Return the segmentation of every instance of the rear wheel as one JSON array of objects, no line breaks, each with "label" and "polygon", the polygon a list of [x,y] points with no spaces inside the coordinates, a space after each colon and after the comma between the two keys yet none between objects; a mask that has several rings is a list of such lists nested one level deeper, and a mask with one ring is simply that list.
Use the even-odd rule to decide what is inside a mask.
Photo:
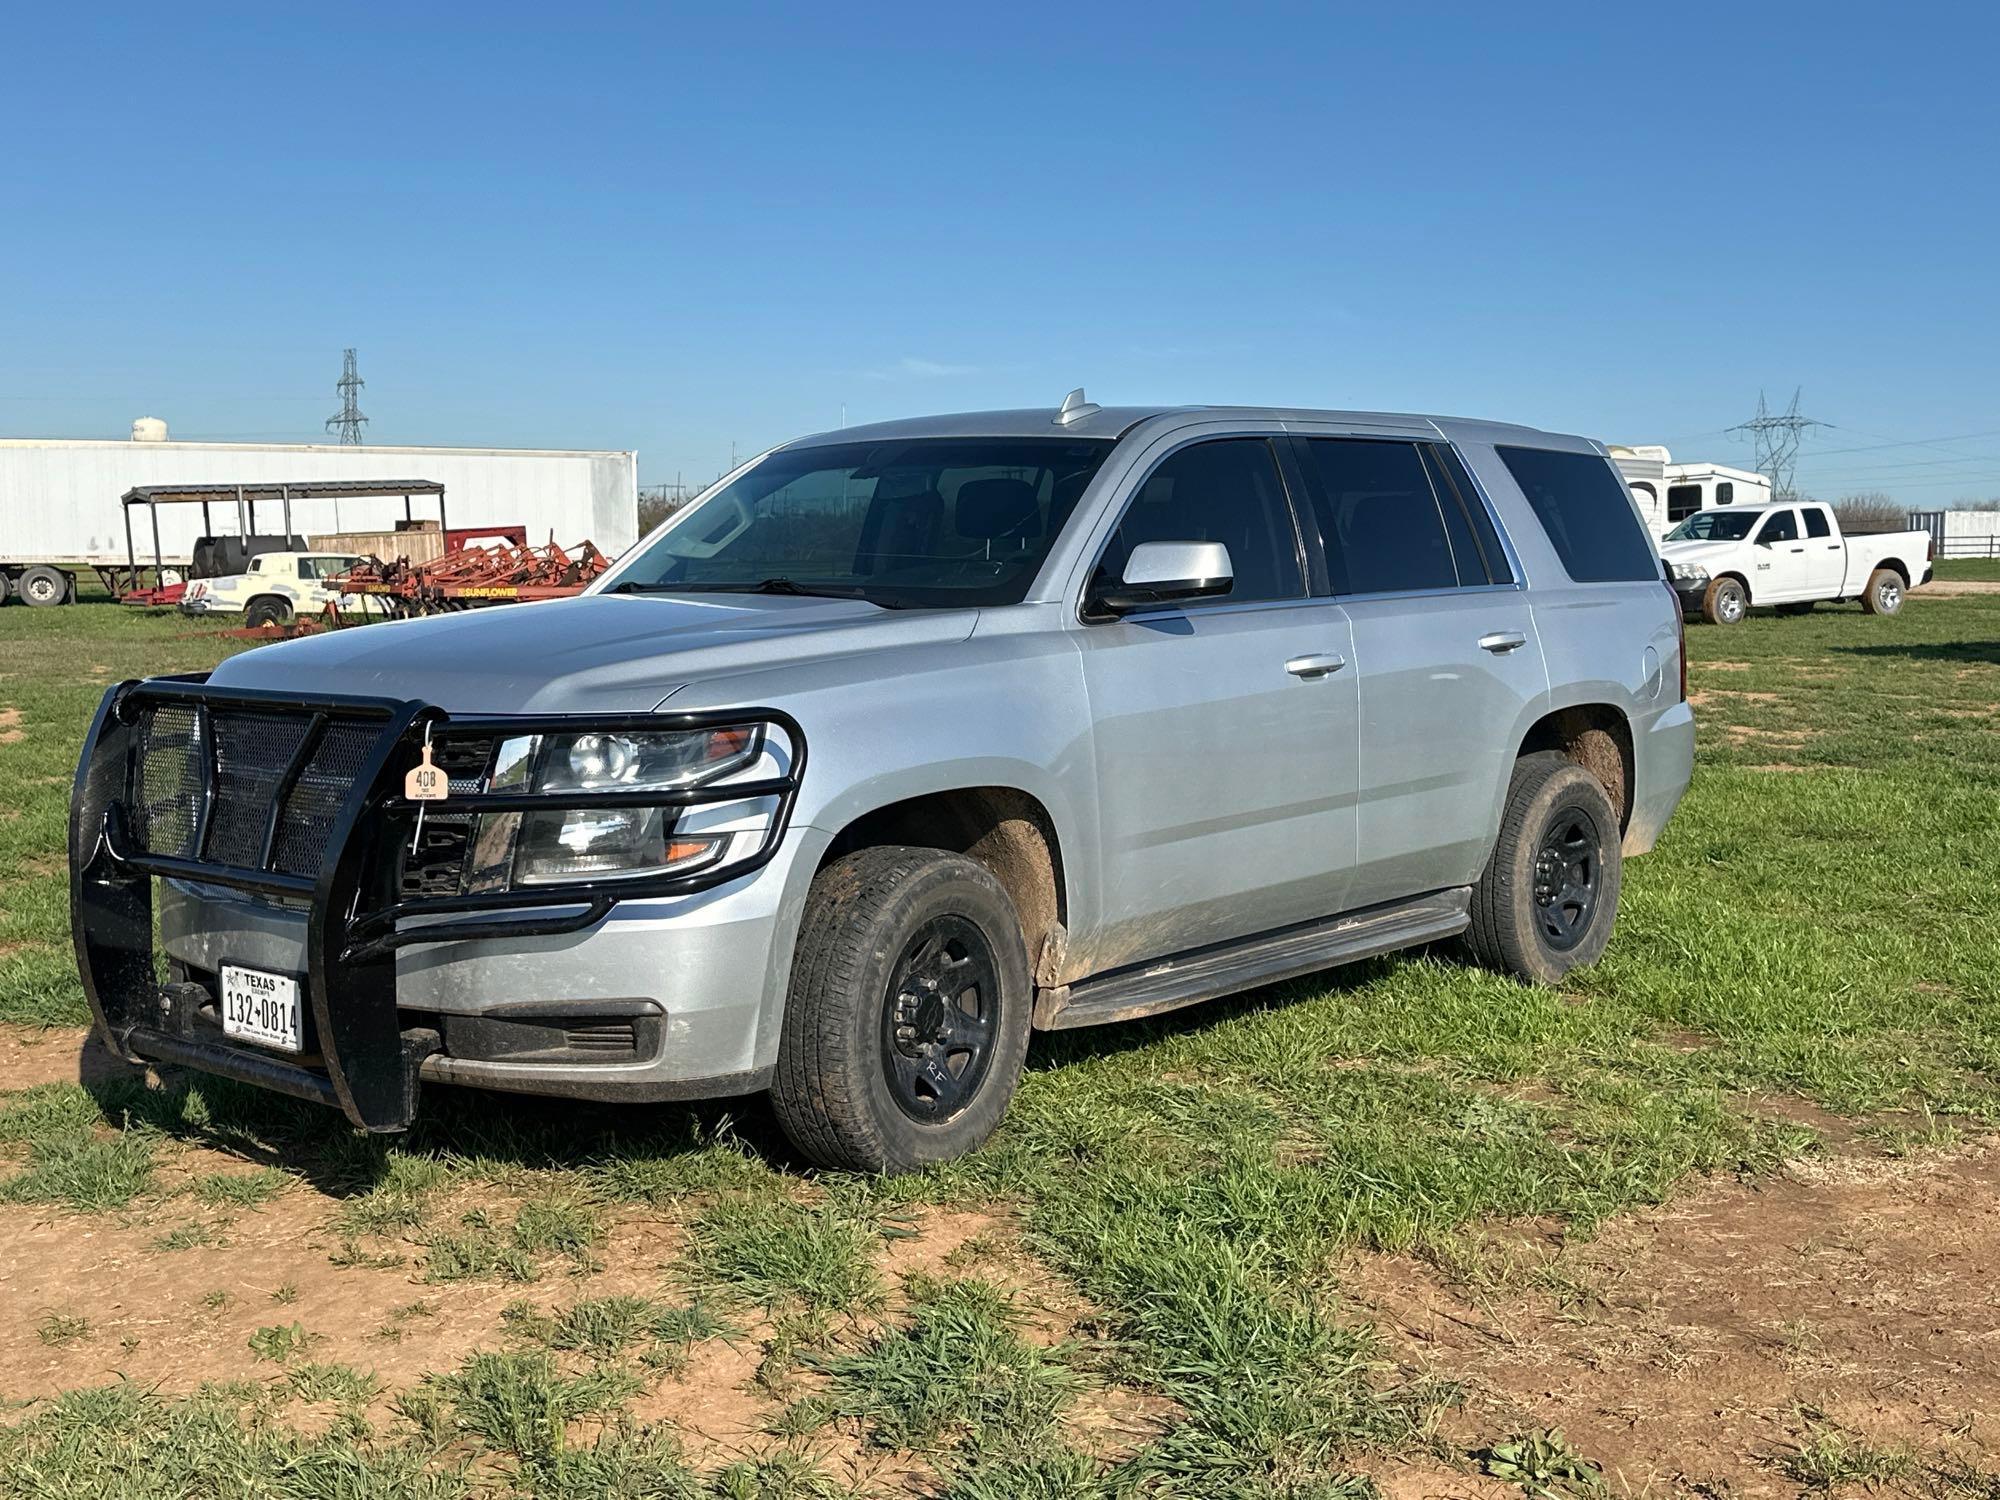
[{"label": "rear wheel", "polygon": [[66,602],[70,592],[70,582],[65,574],[54,568],[43,566],[30,567],[19,575],[15,588],[25,603],[38,607],[52,607]]},{"label": "rear wheel", "polygon": [[274,625],[283,626],[292,623],[293,613],[291,605],[285,600],[269,596],[265,596],[252,601],[247,608],[245,614],[246,625],[253,628]]},{"label": "rear wheel", "polygon": [[1017,1086],[1028,1043],[1032,997],[1025,943],[1012,901],[987,868],[959,855],[928,849],[885,847],[858,851],[828,866],[813,881],[801,927],[771,1093],[777,1117],[799,1151],[820,1166],[893,1174],[950,1159],[979,1147],[995,1130]]},{"label": "rear wheel", "polygon": [[1889,568],[1877,568],[1871,575],[1861,598],[1862,607],[1866,613],[1880,615],[1893,615],[1899,612],[1904,600],[1904,582],[1900,574]]},{"label": "rear wheel", "polygon": [[1516,763],[1494,851],[1473,893],[1467,943],[1478,963],[1530,983],[1555,984],[1574,968],[1596,962],[1610,939],[1622,880],[1622,860],[1617,813],[1598,778],[1555,751],[1524,756]]},{"label": "rear wheel", "polygon": [[1748,603],[1747,591],[1737,579],[1727,577],[1713,579],[1704,594],[1702,612],[1704,619],[1713,624],[1732,625],[1741,622],[1747,613]]},{"label": "rear wheel", "polygon": [[7,573],[0,572],[0,605],[5,605],[12,591],[12,586]]}]

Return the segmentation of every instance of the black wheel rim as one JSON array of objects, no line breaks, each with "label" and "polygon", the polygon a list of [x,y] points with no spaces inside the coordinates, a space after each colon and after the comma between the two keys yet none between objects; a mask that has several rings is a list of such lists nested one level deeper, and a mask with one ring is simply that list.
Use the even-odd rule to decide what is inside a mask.
[{"label": "black wheel rim", "polygon": [[882,1024],[882,1054],[889,1091],[904,1114],[922,1123],[938,1123],[956,1116],[974,1100],[990,1069],[1000,1002],[998,970],[992,949],[981,929],[963,917],[942,914],[927,921],[908,942],[892,970]]},{"label": "black wheel rim", "polygon": [[1534,896],[1538,929],[1546,946],[1561,952],[1575,947],[1588,933],[1596,910],[1601,876],[1601,863],[1595,826],[1581,810],[1560,810],[1551,821],[1538,849],[1534,867]]}]

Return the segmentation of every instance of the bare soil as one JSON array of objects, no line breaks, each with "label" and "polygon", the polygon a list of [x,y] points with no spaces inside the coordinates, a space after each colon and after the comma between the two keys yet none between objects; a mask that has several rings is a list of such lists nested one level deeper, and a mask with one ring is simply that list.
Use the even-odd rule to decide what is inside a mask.
[{"label": "bare soil", "polygon": [[[1620,1219],[1593,1241],[1566,1244],[1558,1226],[1537,1223],[1494,1230],[1490,1273],[1468,1283],[1412,1257],[1353,1255],[1341,1282],[1400,1367],[1463,1381],[1469,1396],[1442,1436],[1465,1455],[1524,1432],[1555,1427],[1605,1470],[1614,1494],[1652,1491],[1738,1497],[1800,1494],[1785,1465],[1824,1433],[1937,1462],[1954,1456],[1990,1473],[2000,1461],[2000,1146],[1975,1146],[1899,1160],[1873,1156],[1842,1122],[1793,1100],[1757,1098],[1742,1107],[1810,1122],[1830,1148],[1760,1184],[1698,1183],[1671,1205]],[[248,1347],[259,1327],[297,1322],[316,1337],[307,1356],[374,1371],[392,1392],[504,1341],[503,1307],[520,1297],[546,1308],[616,1292],[669,1292],[687,1243],[679,1216],[637,1208],[614,1211],[594,1269],[574,1274],[558,1263],[529,1287],[490,1280],[425,1285],[416,1259],[395,1268],[332,1264],[334,1200],[300,1182],[257,1209],[203,1210],[186,1197],[121,1216],[0,1204],[0,1397],[16,1401],[125,1377],[172,1393],[209,1380],[276,1376]],[[785,1446],[768,1427],[795,1390],[773,1391],[758,1379],[771,1330],[752,1314],[741,1337],[705,1341],[632,1408],[641,1421],[670,1420],[704,1463]],[[877,1255],[891,1288],[906,1274],[977,1275],[1018,1291],[1037,1341],[1092,1337],[1093,1311],[1023,1251],[1010,1214],[921,1209]],[[0,1027],[0,1091],[94,1075],[115,1065],[79,1032]],[[1173,1421],[1173,1408],[1114,1386],[1085,1397],[1070,1421],[1078,1442],[1102,1454],[1130,1450]],[[1494,1500],[1517,1491],[1444,1457],[1367,1460],[1389,1500]],[[895,1480],[894,1466],[838,1428],[813,1439],[815,1449],[875,1485]],[[248,1167],[226,1151],[176,1147],[166,1179]],[[161,1233],[193,1218],[213,1223],[221,1243],[162,1250]],[[87,1319],[83,1336],[45,1340],[50,1316]],[[891,1304],[853,1325],[855,1339],[897,1310]]]},{"label": "bare soil", "polygon": [[[1464,1379],[1471,1395],[1448,1436],[1469,1452],[1528,1430],[1559,1427],[1575,1449],[1602,1465],[1614,1492],[1668,1491],[1712,1496],[1798,1495],[1807,1486],[1785,1471],[1805,1446],[1828,1437],[1934,1464],[1956,1458],[1990,1473],[2000,1449],[2000,1148],[1982,1147],[1902,1161],[1841,1155],[1803,1159],[1761,1186],[1713,1182],[1664,1207],[1618,1222],[1595,1241],[1530,1256],[1496,1291],[1472,1289],[1411,1258],[1357,1257],[1345,1280],[1402,1364]],[[1389,1495],[1488,1495],[1484,1480],[1391,1465],[1380,1478]]]}]

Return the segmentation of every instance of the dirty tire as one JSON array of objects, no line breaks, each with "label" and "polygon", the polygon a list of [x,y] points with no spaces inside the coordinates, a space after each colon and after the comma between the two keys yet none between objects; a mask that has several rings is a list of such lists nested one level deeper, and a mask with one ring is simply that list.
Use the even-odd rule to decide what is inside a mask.
[{"label": "dirty tire", "polygon": [[292,622],[293,612],[289,604],[282,600],[266,597],[252,601],[246,610],[245,619],[246,626],[253,628],[271,625],[285,626]]},{"label": "dirty tire", "polygon": [[0,572],[0,605],[4,605],[10,597],[13,591],[13,586],[7,574]]},{"label": "dirty tire", "polygon": [[[1529,983],[1555,984],[1572,970],[1599,959],[1611,935],[1622,878],[1621,836],[1616,812],[1601,782],[1558,752],[1540,752],[1516,761],[1495,848],[1473,892],[1466,944],[1477,963]],[[1546,877],[1542,857],[1552,840],[1558,845],[1550,860],[1565,864],[1570,852],[1584,850],[1594,879],[1588,909],[1560,941],[1547,930],[1551,919],[1561,926],[1572,902],[1551,903],[1538,899],[1538,879]],[[1581,833],[1580,840],[1563,838],[1573,830]]]},{"label": "dirty tire", "polygon": [[[787,1136],[802,1154],[821,1167],[897,1174],[976,1150],[995,1130],[1015,1091],[1028,1045],[1033,994],[1025,946],[1014,904],[989,870],[964,856],[938,850],[892,846],[860,850],[833,863],[814,878],[802,919],[770,1097]],[[963,1024],[958,1006],[897,1010],[897,992],[912,992],[901,978],[939,932],[964,935],[981,954],[994,993],[966,1003],[991,1008],[983,1059],[965,1097],[933,1119],[916,1118],[905,1102],[910,1086],[895,1075],[913,1066],[913,1055],[898,1044],[898,1016],[910,1016],[924,1032],[909,1045],[920,1051],[937,1028]]]},{"label": "dirty tire", "polygon": [[1747,613],[1748,597],[1743,585],[1734,578],[1722,577],[1712,580],[1704,594],[1701,611],[1704,619],[1712,624],[1729,625],[1740,623]]},{"label": "dirty tire", "polygon": [[1905,587],[1901,575],[1891,568],[1877,568],[1871,575],[1860,600],[1865,612],[1875,615],[1896,615],[1903,605]]},{"label": "dirty tire", "polygon": [[70,591],[70,582],[66,575],[55,568],[36,566],[27,569],[19,575],[15,588],[20,598],[30,606],[51,607],[67,602]]}]

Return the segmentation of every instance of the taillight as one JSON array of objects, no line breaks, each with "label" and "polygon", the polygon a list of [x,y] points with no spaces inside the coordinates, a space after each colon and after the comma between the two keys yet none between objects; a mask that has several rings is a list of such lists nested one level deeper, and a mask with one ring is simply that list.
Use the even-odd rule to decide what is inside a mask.
[{"label": "taillight", "polygon": [[1688,666],[1686,644],[1686,621],[1679,594],[1669,582],[1666,587],[1672,601],[1673,615],[1676,624],[1679,665],[1679,701],[1686,702],[1688,695]]}]

